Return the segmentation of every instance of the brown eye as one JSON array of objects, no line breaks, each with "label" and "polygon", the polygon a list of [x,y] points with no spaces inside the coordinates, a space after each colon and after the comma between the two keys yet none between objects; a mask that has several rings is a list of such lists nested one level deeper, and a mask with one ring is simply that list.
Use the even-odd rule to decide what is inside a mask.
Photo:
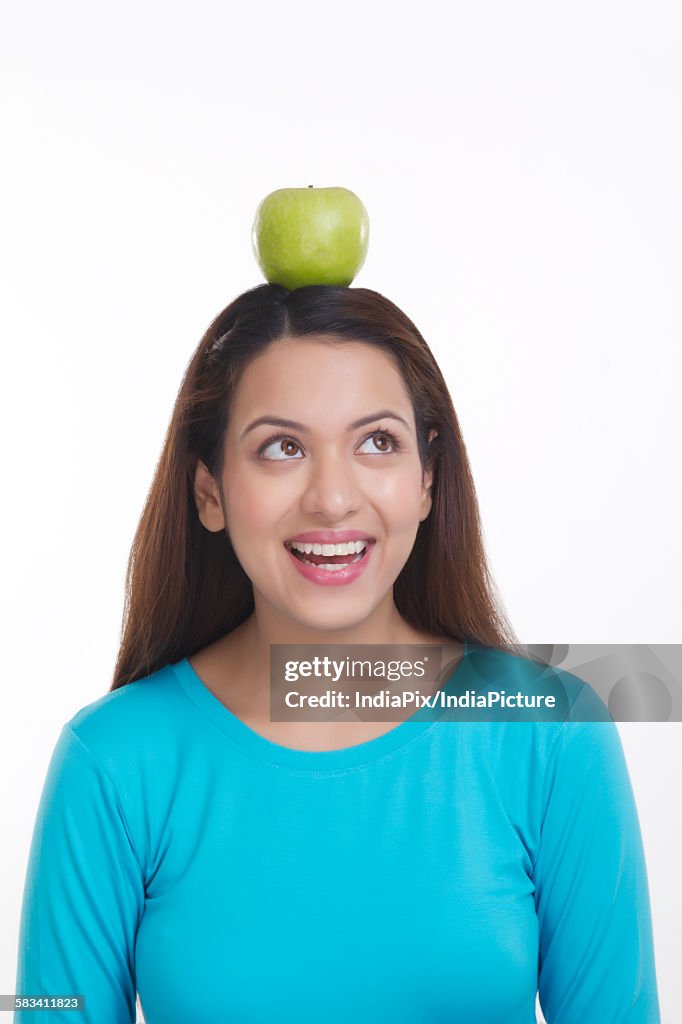
[{"label": "brown eye", "polygon": [[[300,446],[290,437],[283,435],[278,435],[268,439],[258,450],[258,456],[266,461],[292,461],[295,454],[295,450],[300,450]],[[279,453],[272,456],[266,455],[266,453],[270,448]]]},{"label": "brown eye", "polygon": [[[394,452],[398,452],[402,450],[402,446],[398,438],[391,431],[385,430],[379,430],[373,432],[364,439],[363,446],[372,441],[373,447],[373,451],[367,451],[367,454],[390,454]],[[377,444],[377,438],[382,439]]]}]

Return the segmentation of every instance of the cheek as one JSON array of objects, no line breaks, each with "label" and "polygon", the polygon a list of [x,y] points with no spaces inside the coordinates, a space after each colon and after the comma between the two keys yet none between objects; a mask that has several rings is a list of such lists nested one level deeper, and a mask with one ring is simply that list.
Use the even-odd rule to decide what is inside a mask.
[{"label": "cheek", "polygon": [[234,476],[225,484],[224,491],[228,524],[238,532],[242,529],[245,523],[257,521],[262,513],[264,505],[262,490],[257,489],[247,478]]},{"label": "cheek", "polygon": [[411,473],[398,475],[391,477],[387,474],[378,484],[372,496],[373,500],[386,518],[397,527],[403,526],[407,529],[412,528],[414,519],[420,514],[422,495],[420,484],[420,480]]},{"label": "cheek", "polygon": [[286,486],[286,482],[265,479],[263,474],[251,474],[246,472],[232,475],[224,484],[228,528],[234,537],[242,536],[248,538],[257,534],[267,535],[272,531],[272,527],[291,505],[292,497],[292,488]]}]

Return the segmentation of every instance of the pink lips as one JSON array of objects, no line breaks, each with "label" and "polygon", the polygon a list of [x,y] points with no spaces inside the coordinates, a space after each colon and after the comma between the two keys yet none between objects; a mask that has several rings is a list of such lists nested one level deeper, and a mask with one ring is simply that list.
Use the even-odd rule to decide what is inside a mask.
[{"label": "pink lips", "polygon": [[[290,548],[285,545],[288,557],[302,576],[309,581],[325,586],[338,586],[352,582],[364,572],[373,551],[375,543],[368,543],[362,556],[358,562],[352,562],[344,569],[329,571],[301,561],[295,556]],[[300,541],[304,543],[314,543],[311,541]],[[314,541],[316,543],[324,543],[321,541]]]}]

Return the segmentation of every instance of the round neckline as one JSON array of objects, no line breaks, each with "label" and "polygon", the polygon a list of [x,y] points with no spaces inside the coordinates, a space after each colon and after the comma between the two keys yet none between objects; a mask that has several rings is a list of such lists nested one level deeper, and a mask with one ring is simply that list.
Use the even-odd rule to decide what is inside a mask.
[{"label": "round neckline", "polygon": [[[266,738],[237,717],[205,684],[186,657],[170,665],[186,695],[209,720],[246,752],[263,761],[290,769],[315,772],[336,771],[373,763],[402,748],[431,728],[447,714],[448,708],[418,709],[411,716],[383,734],[351,746],[319,751],[310,751],[284,746]],[[467,671],[472,645],[467,641],[463,641],[463,652],[452,673],[438,691],[446,694],[461,686],[461,677]]]}]

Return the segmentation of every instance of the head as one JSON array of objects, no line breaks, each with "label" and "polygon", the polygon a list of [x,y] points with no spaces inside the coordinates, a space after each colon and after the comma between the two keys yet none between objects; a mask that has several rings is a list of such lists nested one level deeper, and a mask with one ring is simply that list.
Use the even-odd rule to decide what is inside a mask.
[{"label": "head", "polygon": [[[355,643],[363,632],[369,635],[380,616],[385,625],[395,615],[392,587],[411,554],[418,529],[431,509],[432,470],[427,470],[428,448],[420,455],[413,403],[395,355],[379,346],[323,334],[282,338],[269,344],[243,371],[231,404],[222,450],[211,471],[200,458],[195,471],[195,499],[200,521],[208,531],[224,532],[253,587],[256,614],[292,642],[321,641],[320,629],[341,643],[344,629],[352,628]],[[360,538],[368,544],[359,575],[348,582],[342,573],[326,571],[322,586],[298,568],[300,558],[291,544],[305,542],[333,544]],[[300,552],[309,558],[352,564],[355,555]]]},{"label": "head", "polygon": [[[497,601],[486,563],[473,480],[449,391],[429,348],[414,324],[390,300],[368,289],[311,285],[291,292],[278,285],[261,285],[241,295],[211,322],[189,364],[178,395],[159,464],[133,544],[128,567],[124,631],[112,689],[198,650],[240,625],[254,610],[297,629],[319,631],[328,641],[393,609],[411,626],[423,633],[510,648],[516,641]],[[312,532],[331,537],[342,531],[355,531],[369,543],[363,571],[352,583],[320,586],[300,573],[290,541]]]}]

